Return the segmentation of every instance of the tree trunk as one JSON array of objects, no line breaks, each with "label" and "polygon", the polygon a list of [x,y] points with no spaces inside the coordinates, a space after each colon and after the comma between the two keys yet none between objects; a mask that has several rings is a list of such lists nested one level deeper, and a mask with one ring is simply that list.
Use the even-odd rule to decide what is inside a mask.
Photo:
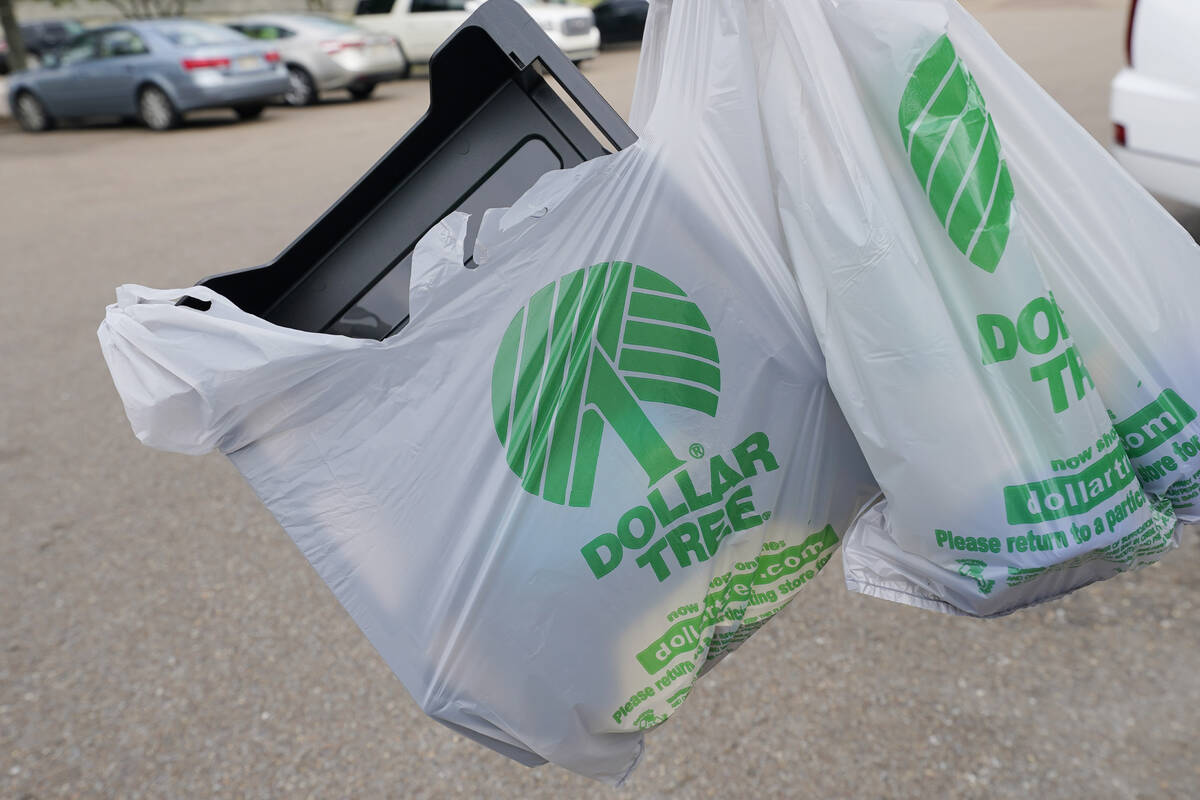
[{"label": "tree trunk", "polygon": [[16,18],[14,10],[14,0],[0,0],[0,25],[7,43],[9,68],[13,72],[25,69],[26,65],[26,50]]}]

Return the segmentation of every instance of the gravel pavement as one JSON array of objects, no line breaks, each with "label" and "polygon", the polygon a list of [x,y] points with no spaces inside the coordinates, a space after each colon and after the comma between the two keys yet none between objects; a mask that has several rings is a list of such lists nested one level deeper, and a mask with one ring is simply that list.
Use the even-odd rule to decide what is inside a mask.
[{"label": "gravel pavement", "polygon": [[[265,262],[328,206],[425,109],[427,83],[414,80],[388,85],[367,103],[333,102],[305,110],[271,109],[258,123],[234,124],[231,115],[208,114],[184,130],[160,136],[118,125],[29,136],[0,120],[0,274],[3,278],[0,349],[0,797],[520,797],[885,797],[1192,798],[1200,796],[1200,760],[1193,754],[1200,729],[1200,538],[1193,531],[1162,565],[1079,591],[1065,600],[989,623],[947,617],[849,594],[840,583],[840,559],[791,608],[702,680],[674,720],[648,737],[646,758],[624,789],[614,791],[552,767],[527,770],[457,736],[424,717],[228,461],[217,455],[195,458],[153,452],[135,442],[103,363],[93,333],[117,283],[183,286],[208,273]],[[970,3],[993,33],[1097,136],[1107,136],[1107,83],[1121,62],[1124,2],[995,1]],[[623,113],[628,109],[637,52],[607,53],[584,70]],[[1175,209],[1194,232],[1196,213]]]}]

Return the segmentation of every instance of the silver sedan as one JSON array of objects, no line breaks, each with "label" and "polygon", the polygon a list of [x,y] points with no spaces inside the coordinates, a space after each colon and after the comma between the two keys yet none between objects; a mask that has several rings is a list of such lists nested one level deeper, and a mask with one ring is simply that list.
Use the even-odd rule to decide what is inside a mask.
[{"label": "silver sedan", "polygon": [[277,50],[252,40],[225,27],[192,20],[133,21],[88,31],[72,39],[60,50],[43,58],[43,68],[13,75],[9,83],[9,103],[19,123],[28,131],[44,131],[61,119],[106,116],[137,118],[153,130],[165,130],[179,125],[185,112],[201,108],[230,107],[242,120],[259,116],[267,102],[288,90],[287,71]]},{"label": "silver sedan", "polygon": [[299,106],[315,103],[321,91],[346,89],[355,100],[367,98],[379,82],[407,77],[408,65],[399,47],[392,37],[318,15],[286,14],[266,14],[247,17],[229,23],[233,29],[279,50],[288,70],[290,86],[284,98],[288,104]]}]

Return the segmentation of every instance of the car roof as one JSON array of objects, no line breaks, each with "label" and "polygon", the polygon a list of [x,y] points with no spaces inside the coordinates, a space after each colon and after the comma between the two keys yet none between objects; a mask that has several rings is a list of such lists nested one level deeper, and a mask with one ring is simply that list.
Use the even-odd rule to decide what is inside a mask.
[{"label": "car roof", "polygon": [[123,27],[137,30],[158,31],[181,24],[192,25],[201,25],[209,27],[225,27],[205,20],[181,17],[147,20],[124,20],[106,25],[103,28]]},{"label": "car roof", "polygon": [[53,25],[81,25],[78,20],[71,18],[57,18],[53,19],[19,20],[19,28],[35,28]]},{"label": "car roof", "polygon": [[77,36],[94,35],[114,30],[125,29],[131,29],[137,31],[146,30],[145,21],[135,20],[122,20],[91,27],[87,27],[78,32]]},{"label": "car roof", "polygon": [[354,27],[353,23],[318,14],[280,13],[267,13],[250,15],[233,20],[229,24],[248,23],[286,24],[300,25],[313,23],[334,22],[350,27]]},{"label": "car roof", "polygon": [[78,31],[72,38],[73,39],[86,35],[95,35],[107,31],[127,27],[135,27],[131,25],[126,25],[124,22],[114,23],[91,27],[86,27],[82,30]]}]

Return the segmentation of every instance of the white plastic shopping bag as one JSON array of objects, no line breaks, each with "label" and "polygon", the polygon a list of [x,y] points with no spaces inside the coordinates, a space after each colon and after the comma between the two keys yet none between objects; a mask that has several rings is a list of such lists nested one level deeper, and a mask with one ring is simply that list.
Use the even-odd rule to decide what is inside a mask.
[{"label": "white plastic shopping bag", "polygon": [[[980,87],[957,52],[985,36],[953,3],[942,0],[766,0],[751,7],[761,109],[788,251],[827,360],[829,381],[887,498],[858,520],[844,551],[847,582],[853,589],[915,605],[982,616],[1005,613],[1155,560],[1174,543],[1174,516],[1144,492],[1097,375],[1132,378],[1129,364],[1110,366],[1104,332],[1082,324],[1088,298],[1053,279],[1082,265],[1076,253],[1051,253],[1057,240],[1037,227],[1055,209],[1037,204],[1073,191],[1072,187],[1025,183],[1011,166],[1010,142],[1065,158],[1058,144],[1035,134],[1044,96],[1007,126],[987,104],[993,86]],[[1123,403],[1146,404],[1131,388],[1114,393]],[[1087,329],[1090,352],[1072,334]],[[1150,341],[1130,346],[1152,354]],[[1005,59],[993,45],[986,58]],[[1054,256],[1075,259],[1050,267]],[[1144,373],[1147,383],[1167,376]]]},{"label": "white plastic shopping bag", "polygon": [[[857,507],[877,490],[825,381],[823,360],[782,253],[764,153],[754,94],[752,57],[740,2],[680,3],[650,28],[658,92],[640,143],[620,153],[543,177],[515,206],[486,213],[473,249],[475,268],[464,267],[466,217],[454,214],[424,236],[413,258],[411,322],[383,343],[279,329],[200,287],[165,293],[124,286],[99,331],[104,352],[137,434],[150,445],[185,452],[225,451],[425,711],[436,719],[527,764],[547,760],[610,783],[624,780],[641,755],[643,731],[664,721],[684,701],[696,676],[782,608],[830,558]],[[206,312],[172,303],[184,293],[212,305]]]},{"label": "white plastic shopping bag", "polygon": [[1168,497],[1181,521],[1200,522],[1200,318],[1195,309],[1200,293],[1200,249],[1193,238],[1067,113],[1019,68],[957,3],[946,2],[947,28],[959,55],[988,100],[988,109],[1003,139],[1008,167],[1020,189],[1024,234],[1066,312],[1074,339],[1106,404],[1140,481],[1151,495]]}]

